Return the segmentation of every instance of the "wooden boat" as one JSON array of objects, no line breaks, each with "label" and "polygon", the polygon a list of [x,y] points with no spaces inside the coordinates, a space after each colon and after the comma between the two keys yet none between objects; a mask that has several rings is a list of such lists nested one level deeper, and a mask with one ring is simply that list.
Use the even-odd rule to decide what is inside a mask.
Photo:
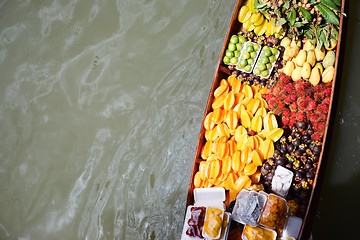
[{"label": "wooden boat", "polygon": [[[313,220],[318,202],[321,187],[325,170],[327,159],[328,159],[333,127],[336,111],[337,101],[342,72],[342,68],[344,52],[346,28],[346,19],[342,14],[340,18],[338,43],[336,49],[335,71],[334,78],[332,82],[332,86],[331,101],[329,105],[329,111],[327,115],[326,126],[325,132],[322,141],[320,157],[310,196],[309,201],[300,231],[297,239],[309,239]],[[205,111],[204,118],[212,111],[212,105],[214,98],[214,91],[219,85],[221,80],[227,78],[232,74],[227,65],[222,62],[228,44],[232,35],[237,34],[242,27],[242,23],[238,22],[238,16],[240,8],[247,2],[243,0],[238,0],[237,4],[235,8],[229,28],[215,74]],[[204,120],[203,122],[199,137],[198,144],[193,167],[187,199],[187,206],[192,205],[194,201],[193,191],[195,187],[194,184],[194,176],[199,170],[199,165],[201,161],[204,161],[201,156],[202,148],[206,142],[205,135]],[[229,234],[228,239],[241,239],[241,235],[242,229],[237,227],[232,226]],[[341,10],[343,13],[347,13],[348,1],[342,0]],[[229,207],[230,201],[229,190],[227,191],[225,204]]]}]

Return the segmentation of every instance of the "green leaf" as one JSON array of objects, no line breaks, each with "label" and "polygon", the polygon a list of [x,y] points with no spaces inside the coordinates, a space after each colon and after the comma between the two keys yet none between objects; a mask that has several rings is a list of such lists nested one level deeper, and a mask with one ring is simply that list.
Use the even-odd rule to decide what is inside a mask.
[{"label": "green leaf", "polygon": [[313,21],[312,20],[312,15],[304,8],[300,6],[298,7],[300,10],[300,11],[305,19],[309,22]]},{"label": "green leaf", "polygon": [[337,29],[336,28],[332,28],[332,30],[330,32],[330,37],[336,41],[338,40],[339,34]]},{"label": "green leaf", "polygon": [[304,26],[304,24],[300,22],[295,22],[294,26],[297,28],[299,28],[303,26]]},{"label": "green leaf", "polygon": [[331,23],[335,25],[339,25],[339,19],[332,10],[327,7],[321,3],[317,5],[316,5],[319,11],[325,19],[326,21]]},{"label": "green leaf", "polygon": [[332,1],[334,0],[321,0],[321,4],[322,3],[329,8],[339,11],[339,9],[337,5]]},{"label": "green leaf", "polygon": [[336,5],[341,6],[341,0],[333,0],[333,1]]},{"label": "green leaf", "polygon": [[295,22],[296,18],[296,13],[295,9],[292,9],[287,15],[287,17],[289,21],[291,26],[293,26]]},{"label": "green leaf", "polygon": [[287,22],[285,18],[280,18],[280,20],[279,24],[282,25],[286,24]]},{"label": "green leaf", "polygon": [[281,6],[285,9],[289,9],[290,7],[290,1],[284,1],[283,6]]}]

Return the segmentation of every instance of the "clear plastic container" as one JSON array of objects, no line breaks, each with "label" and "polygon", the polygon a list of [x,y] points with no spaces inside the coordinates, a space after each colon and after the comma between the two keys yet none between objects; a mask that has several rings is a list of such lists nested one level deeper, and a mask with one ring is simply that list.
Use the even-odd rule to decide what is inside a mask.
[{"label": "clear plastic container", "polygon": [[[277,60],[280,54],[280,52],[277,48],[273,47],[264,46],[259,56],[253,69],[254,74],[263,78],[269,78]],[[264,76],[265,70],[267,74],[265,74]],[[265,68],[263,70],[262,66],[263,67]]]},{"label": "clear plastic container", "polygon": [[261,193],[253,191],[249,191],[244,189],[237,195],[236,200],[232,214],[232,219],[240,223],[250,225],[254,227],[258,226],[258,221],[265,204],[267,198],[266,194]]},{"label": "clear plastic container", "polygon": [[249,41],[244,44],[244,45],[240,54],[240,56],[238,60],[238,64],[236,66],[237,69],[247,73],[251,73],[261,50],[261,45]]},{"label": "clear plastic container", "polygon": [[281,166],[277,166],[275,173],[272,180],[272,191],[283,197],[286,197],[291,186],[292,180],[294,175],[293,172]]},{"label": "clear plastic container", "polygon": [[285,199],[281,197],[274,194],[269,194],[266,203],[262,212],[259,220],[259,224],[266,227],[270,229],[276,230],[279,235],[282,231],[284,227],[286,222],[289,209]]},{"label": "clear plastic container", "polygon": [[287,237],[289,238],[291,237],[295,239],[298,237],[302,224],[303,220],[301,218],[293,216],[290,216],[287,221],[283,231],[283,237]]}]

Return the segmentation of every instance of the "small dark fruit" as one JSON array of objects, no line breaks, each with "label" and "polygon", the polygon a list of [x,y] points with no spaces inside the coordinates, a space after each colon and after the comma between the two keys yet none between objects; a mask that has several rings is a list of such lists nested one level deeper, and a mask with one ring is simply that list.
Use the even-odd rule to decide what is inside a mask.
[{"label": "small dark fruit", "polygon": [[268,163],[270,162],[266,162],[264,165],[264,169],[269,170],[273,169],[272,168],[272,166]]},{"label": "small dark fruit", "polygon": [[293,143],[294,146],[296,147],[300,145],[301,143],[302,142],[298,139],[296,139]]},{"label": "small dark fruit", "polygon": [[294,145],[293,144],[289,144],[287,147],[287,150],[290,154],[294,149]]},{"label": "small dark fruit", "polygon": [[321,151],[321,147],[319,145],[315,145],[317,146],[314,146],[312,150],[315,154],[319,154]]},{"label": "small dark fruit", "polygon": [[269,42],[268,43],[267,41],[266,46],[271,47],[273,46],[273,43]]},{"label": "small dark fruit", "polygon": [[281,157],[280,156],[280,152],[277,150],[275,150],[273,156],[275,158]]},{"label": "small dark fruit", "polygon": [[276,164],[278,165],[285,166],[286,162],[287,162],[285,158],[281,157],[277,159],[276,160]]},{"label": "small dark fruit", "polygon": [[245,72],[243,72],[242,75],[243,78],[245,78],[249,77],[249,74]]},{"label": "small dark fruit", "polygon": [[305,130],[307,127],[306,123],[304,121],[300,121],[296,123],[296,127],[300,130]]},{"label": "small dark fruit", "polygon": [[279,45],[278,50],[282,52],[285,50],[285,47],[281,46],[280,47]]}]

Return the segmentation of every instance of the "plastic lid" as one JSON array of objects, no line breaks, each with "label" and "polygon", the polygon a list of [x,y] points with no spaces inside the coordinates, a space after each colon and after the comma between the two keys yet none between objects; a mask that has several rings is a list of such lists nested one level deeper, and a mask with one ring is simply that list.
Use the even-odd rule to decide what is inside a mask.
[{"label": "plastic lid", "polygon": [[198,205],[205,206],[222,206],[224,201],[225,201],[225,189],[221,187],[214,187],[212,188],[195,188],[194,190],[194,194],[195,206],[200,206]]}]

